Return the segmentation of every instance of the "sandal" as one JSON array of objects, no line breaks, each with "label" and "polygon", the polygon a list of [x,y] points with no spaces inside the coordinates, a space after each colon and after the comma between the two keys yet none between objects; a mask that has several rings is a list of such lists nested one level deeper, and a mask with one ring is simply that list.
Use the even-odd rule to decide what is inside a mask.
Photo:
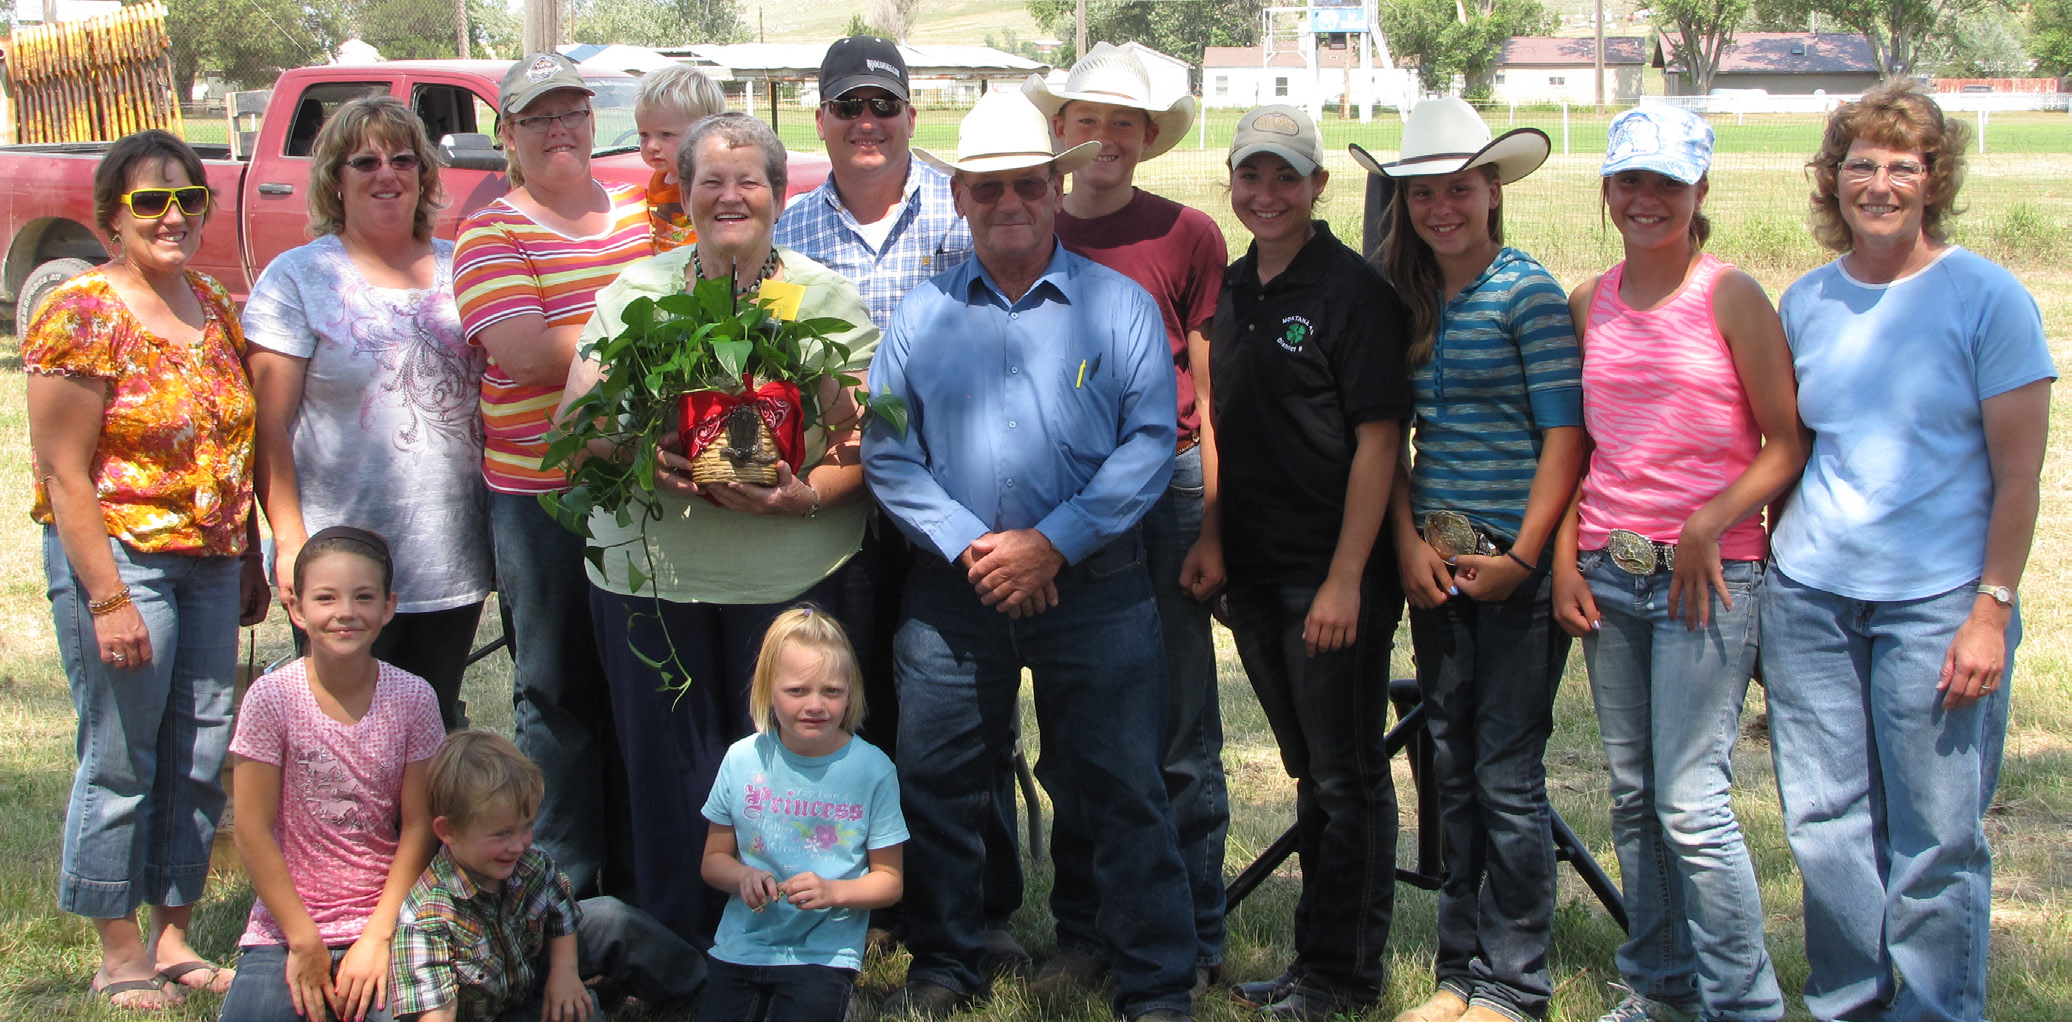
[{"label": "sandal", "polygon": [[[156,975],[159,981],[189,990],[197,990],[220,994],[227,992],[228,983],[218,989],[218,982],[226,976],[234,978],[234,971],[202,960],[190,960],[172,965],[158,971]],[[187,982],[182,978],[201,971],[206,971],[210,974],[205,982],[195,983]]]},{"label": "sandal", "polygon": [[[112,1007],[124,1010],[144,1012],[163,1012],[178,1003],[165,989],[161,980],[153,978],[112,982],[98,987],[90,985],[89,992],[94,997],[107,1000]],[[118,1003],[115,998],[124,993],[148,991],[159,994],[160,1000],[156,1005],[137,1002]]]}]

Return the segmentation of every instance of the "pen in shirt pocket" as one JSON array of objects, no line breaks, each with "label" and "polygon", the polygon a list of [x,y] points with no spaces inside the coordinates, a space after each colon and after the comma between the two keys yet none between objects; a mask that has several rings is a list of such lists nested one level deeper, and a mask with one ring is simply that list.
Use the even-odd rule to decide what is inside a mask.
[{"label": "pen in shirt pocket", "polygon": [[1075,385],[1075,389],[1082,388],[1086,380],[1098,374],[1102,359],[1102,355],[1098,354],[1091,361],[1083,360],[1080,364],[1078,376]]}]

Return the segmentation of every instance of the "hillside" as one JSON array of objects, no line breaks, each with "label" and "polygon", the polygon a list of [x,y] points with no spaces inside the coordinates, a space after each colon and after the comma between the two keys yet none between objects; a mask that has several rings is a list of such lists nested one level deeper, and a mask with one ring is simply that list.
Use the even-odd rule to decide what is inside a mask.
[{"label": "hillside", "polygon": [[[1025,41],[1043,34],[1020,0],[918,0],[915,25],[906,41],[917,44],[938,43],[981,44],[989,33],[1002,42],[1009,29]],[[743,0],[742,17],[752,33],[761,32],[761,38],[771,42],[823,42],[842,37],[853,14],[868,12],[869,0]]]}]

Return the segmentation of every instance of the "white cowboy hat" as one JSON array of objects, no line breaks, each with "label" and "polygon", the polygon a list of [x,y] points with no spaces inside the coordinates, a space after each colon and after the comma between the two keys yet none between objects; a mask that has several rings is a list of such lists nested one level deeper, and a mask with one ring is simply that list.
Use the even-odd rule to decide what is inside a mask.
[{"label": "white cowboy hat", "polygon": [[1064,86],[1054,93],[1040,76],[1030,75],[1021,89],[1047,117],[1055,117],[1068,102],[1075,100],[1145,110],[1159,129],[1156,140],[1146,147],[1141,158],[1148,160],[1169,151],[1184,137],[1196,115],[1195,97],[1186,93],[1163,104],[1153,99],[1149,73],[1133,50],[1099,42],[1071,67]]},{"label": "white cowboy hat", "polygon": [[1012,89],[996,89],[987,92],[960,122],[956,160],[947,160],[917,146],[912,151],[928,164],[945,172],[991,173],[1054,163],[1059,174],[1069,174],[1091,160],[1101,147],[1098,142],[1087,142],[1060,153],[1054,150],[1049,120],[1021,91]]},{"label": "white cowboy hat", "polygon": [[1355,161],[1369,172],[1396,178],[1450,174],[1487,164],[1495,164],[1499,184],[1509,184],[1534,172],[1550,156],[1551,144],[1547,134],[1535,128],[1518,128],[1492,139],[1490,130],[1470,104],[1457,97],[1443,97],[1422,101],[1412,111],[1405,126],[1399,159],[1383,165],[1357,144],[1347,146]]}]

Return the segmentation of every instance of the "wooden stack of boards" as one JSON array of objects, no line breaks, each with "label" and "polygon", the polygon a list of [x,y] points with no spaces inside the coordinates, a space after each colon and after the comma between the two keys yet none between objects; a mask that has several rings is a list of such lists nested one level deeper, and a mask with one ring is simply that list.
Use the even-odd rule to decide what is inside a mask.
[{"label": "wooden stack of boards", "polygon": [[16,28],[6,48],[5,69],[15,108],[19,143],[106,141],[154,127],[182,134],[181,113],[174,91],[165,4],[154,0],[79,21]]}]

